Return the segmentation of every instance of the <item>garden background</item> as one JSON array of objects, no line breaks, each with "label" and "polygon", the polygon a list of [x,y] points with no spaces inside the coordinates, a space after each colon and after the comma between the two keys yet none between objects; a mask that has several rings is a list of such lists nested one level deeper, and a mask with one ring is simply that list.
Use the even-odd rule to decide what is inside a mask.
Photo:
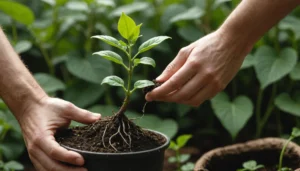
[{"label": "garden background", "polygon": [[[123,12],[130,16],[138,23],[143,23],[141,30],[142,37],[137,41],[141,43],[154,36],[166,35],[172,38],[145,55],[155,59],[157,67],[154,69],[149,66],[142,66],[138,68],[134,80],[145,79],[151,80],[156,78],[176,55],[181,48],[216,30],[238,4],[240,0],[89,0],[0,0],[0,24],[12,44],[36,79],[49,95],[61,98],[72,102],[78,106],[108,116],[120,106],[124,95],[122,90],[100,84],[103,78],[109,75],[125,76],[121,69],[98,56],[93,56],[91,53],[102,50],[109,50],[113,48],[90,37],[94,35],[109,35],[114,37],[121,38],[117,31],[117,24],[119,16]],[[300,8],[298,7],[260,39],[247,57],[237,75],[225,90],[211,100],[206,102],[197,108],[172,103],[152,102],[146,106],[146,113],[142,116],[142,109],[145,102],[142,91],[133,95],[130,110],[127,114],[130,117],[142,117],[135,122],[144,127],[163,132],[171,138],[184,134],[190,134],[194,137],[188,142],[186,152],[192,155],[192,162],[209,149],[265,136],[286,137],[293,127],[300,127],[300,63],[298,58],[300,50]],[[4,163],[15,159],[26,165],[29,162],[18,123],[0,98],[0,158]],[[75,121],[72,125],[78,125]]]}]

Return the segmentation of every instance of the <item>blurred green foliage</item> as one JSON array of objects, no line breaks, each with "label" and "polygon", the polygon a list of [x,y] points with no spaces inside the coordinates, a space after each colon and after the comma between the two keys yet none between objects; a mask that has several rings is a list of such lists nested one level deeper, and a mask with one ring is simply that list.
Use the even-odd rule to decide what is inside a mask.
[{"label": "blurred green foliage", "polygon": [[[85,108],[108,115],[117,110],[116,107],[122,105],[123,92],[111,87],[101,87],[100,83],[104,77],[114,74],[125,78],[126,73],[111,63],[99,57],[91,56],[92,52],[99,50],[109,50],[113,48],[90,37],[94,35],[111,35],[119,39],[121,38],[117,31],[117,19],[123,11],[138,23],[143,23],[141,30],[142,37],[137,42],[142,43],[154,36],[165,35],[172,37],[171,41],[165,42],[151,52],[147,52],[145,56],[157,58],[157,69],[150,71],[148,67],[139,67],[133,81],[139,80],[141,78],[155,79],[175,56],[180,49],[217,29],[240,1],[236,0],[114,0],[20,0],[16,1],[4,0],[0,6],[0,24],[4,29],[12,44],[33,73],[35,77],[49,95],[56,96],[70,101],[80,107]],[[299,7],[281,21],[262,38],[257,43],[242,65],[241,70],[225,90],[210,101],[196,109],[184,105],[156,102],[151,103],[147,106],[145,116],[137,120],[141,125],[167,133],[171,137],[175,136],[177,131],[194,133],[194,137],[202,135],[223,135],[219,137],[226,139],[226,137],[248,139],[268,135],[279,136],[296,125],[300,126],[300,63],[298,58],[300,34],[300,11]],[[134,112],[134,117],[140,117],[142,108],[145,101],[142,93],[136,93],[132,98],[129,115]],[[228,131],[229,135],[224,135],[224,130]]]}]

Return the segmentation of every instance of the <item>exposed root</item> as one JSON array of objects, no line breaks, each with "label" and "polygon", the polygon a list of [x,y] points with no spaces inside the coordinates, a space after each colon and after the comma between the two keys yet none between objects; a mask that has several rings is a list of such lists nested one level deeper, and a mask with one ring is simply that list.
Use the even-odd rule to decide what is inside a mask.
[{"label": "exposed root", "polygon": [[102,139],[103,145],[106,149],[107,147],[105,144],[105,136],[108,126],[107,124],[104,131],[104,132],[102,136]]},{"label": "exposed root", "polygon": [[[112,135],[109,139],[109,143],[112,148],[116,151],[118,151],[113,145],[111,142],[112,138],[118,134],[120,132],[116,132],[116,133]],[[119,131],[120,129],[120,125],[118,129]]]}]

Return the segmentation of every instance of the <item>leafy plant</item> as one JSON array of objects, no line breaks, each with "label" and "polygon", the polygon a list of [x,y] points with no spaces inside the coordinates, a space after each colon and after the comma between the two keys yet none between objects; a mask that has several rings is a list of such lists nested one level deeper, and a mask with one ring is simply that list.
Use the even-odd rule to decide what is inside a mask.
[{"label": "leafy plant", "polygon": [[286,168],[281,167],[283,166],[283,159],[286,148],[290,142],[296,138],[300,137],[300,129],[298,128],[293,128],[290,138],[287,140],[282,149],[279,160],[278,171],[285,171],[292,170],[292,169],[287,168],[285,167]]},{"label": "leafy plant", "polygon": [[258,165],[256,161],[252,160],[248,161],[243,163],[243,168],[241,169],[236,170],[238,171],[255,171],[261,168],[264,168],[264,165]]},{"label": "leafy plant", "polygon": [[188,154],[180,154],[180,149],[183,148],[192,137],[192,135],[181,135],[176,139],[176,143],[175,141],[171,141],[169,148],[175,151],[175,156],[171,157],[168,159],[169,163],[176,163],[178,171],[188,171],[193,170],[194,166],[194,164],[190,162],[186,163],[190,158],[191,156]]},{"label": "leafy plant", "polygon": [[6,163],[5,163],[2,161],[0,161],[0,170],[3,171],[13,171],[24,170],[24,166],[20,163],[16,161],[10,161]]}]

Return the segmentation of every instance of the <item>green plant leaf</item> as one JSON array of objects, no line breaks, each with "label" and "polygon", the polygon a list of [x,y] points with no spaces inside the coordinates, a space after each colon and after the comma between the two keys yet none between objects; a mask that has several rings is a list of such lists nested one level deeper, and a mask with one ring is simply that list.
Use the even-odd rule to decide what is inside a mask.
[{"label": "green plant leaf", "polygon": [[[296,100],[296,101],[291,98],[289,94],[285,93],[283,93],[278,96],[277,96],[275,100],[275,104],[279,109],[283,111],[291,114],[295,116],[300,117],[300,100],[297,99]],[[300,97],[298,98],[300,99]]]},{"label": "green plant leaf", "polygon": [[83,81],[80,81],[75,84],[73,84],[66,89],[64,93],[64,99],[71,102],[77,106],[81,108],[84,108],[94,103],[101,98],[104,93],[104,89],[103,88],[99,88],[99,84],[95,84]]},{"label": "green plant leaf", "polygon": [[261,89],[265,88],[269,85],[279,80],[285,76],[290,73],[295,66],[297,62],[297,53],[294,49],[290,48],[286,48],[281,51],[279,55],[277,55],[275,50],[272,48],[267,46],[263,46],[259,48],[255,54],[255,61],[256,59],[255,68],[256,74],[258,78],[261,85]]},{"label": "green plant leaf", "polygon": [[2,11],[8,15],[13,19],[23,24],[28,25],[32,24],[34,22],[35,18],[33,13],[31,10],[31,9],[24,5],[23,4],[12,1],[6,0],[1,0],[0,3],[0,11]]},{"label": "green plant leaf", "polygon": [[121,6],[120,6],[114,10],[112,11],[110,15],[114,17],[120,16],[123,13],[127,14],[128,15],[129,15],[136,12],[143,11],[149,8],[150,4],[151,3],[145,2],[135,2],[133,3],[128,4]]},{"label": "green plant leaf", "polygon": [[176,163],[177,161],[176,157],[172,156],[174,157],[169,157],[168,160],[169,163]]},{"label": "green plant leaf", "polygon": [[193,42],[199,39],[205,35],[199,30],[199,29],[194,26],[186,25],[188,26],[181,27],[178,29],[178,33],[181,37],[187,41],[192,42]]},{"label": "green plant leaf", "polygon": [[177,145],[174,141],[171,141],[169,147],[167,148],[169,148],[176,151],[177,150],[179,149]]},{"label": "green plant leaf", "polygon": [[191,162],[189,162],[181,166],[181,170],[184,171],[190,171],[194,170],[195,164]]},{"label": "green plant leaf", "polygon": [[65,90],[65,84],[60,80],[48,74],[44,73],[37,73],[33,75],[35,76],[34,77],[39,84],[44,90],[47,93],[53,93],[60,90]]},{"label": "green plant leaf", "polygon": [[179,157],[180,163],[184,163],[190,159],[191,155],[189,154],[181,154]]},{"label": "green plant leaf", "polygon": [[161,29],[164,33],[168,31],[171,27],[171,23],[172,24],[170,21],[172,17],[173,18],[176,15],[183,12],[188,9],[182,4],[180,4],[174,3],[176,4],[172,4],[166,7],[166,8],[160,19],[160,25]]},{"label": "green plant leaf", "polygon": [[73,11],[77,11],[88,12],[89,10],[88,4],[86,2],[82,1],[69,1],[65,6],[66,8]]},{"label": "green plant leaf", "polygon": [[15,51],[19,54],[23,53],[31,49],[32,48],[32,44],[31,42],[26,40],[24,40],[17,42],[17,43],[14,47]]},{"label": "green plant leaf", "polygon": [[110,45],[118,48],[124,51],[125,49],[126,51],[126,43],[125,46],[121,44],[118,40],[113,37],[105,35],[98,35],[96,36],[92,36],[92,38],[100,39],[101,40],[106,43]]},{"label": "green plant leaf", "polygon": [[246,69],[251,67],[255,65],[255,57],[253,55],[249,54],[245,57],[245,60],[244,60],[242,65],[240,69]]},{"label": "green plant leaf", "polygon": [[142,53],[151,49],[158,45],[164,41],[168,39],[170,39],[170,37],[166,36],[158,36],[153,38],[152,38],[142,44],[139,48],[139,53]]},{"label": "green plant leaf", "polygon": [[257,162],[253,160],[249,161],[248,161],[244,163],[243,162],[243,167],[250,170],[254,170],[257,165]]},{"label": "green plant leaf", "polygon": [[205,13],[206,12],[202,9],[198,7],[193,7],[191,8],[186,11],[182,13],[180,13],[176,15],[172,18],[171,18],[170,22],[173,23],[186,20],[193,20],[198,19],[204,15]]},{"label": "green plant leaf", "polygon": [[152,58],[148,57],[143,57],[139,59],[135,59],[134,62],[134,66],[138,66],[139,64],[150,65],[154,67],[156,67],[156,63],[155,62]]},{"label": "green plant leaf", "polygon": [[103,79],[107,76],[112,74],[113,72],[113,68],[111,62],[106,60],[102,58],[97,58],[93,56],[89,56],[86,58],[80,58],[76,56],[69,56],[66,62],[66,65],[69,72],[75,76],[86,81],[100,84]]},{"label": "green plant leaf", "polygon": [[291,79],[296,81],[300,80],[300,62],[298,62],[298,63],[292,71],[291,70],[290,77]]},{"label": "green plant leaf", "polygon": [[116,76],[109,76],[105,78],[104,78],[101,84],[108,84],[112,86],[117,86],[124,87],[124,82],[120,77]]},{"label": "green plant leaf", "polygon": [[133,33],[137,26],[136,25],[136,24],[133,19],[128,16],[124,13],[123,12],[119,20],[118,25],[118,30],[121,36],[126,39],[126,40],[131,41],[130,38],[132,38],[134,33]]},{"label": "green plant leaf", "polygon": [[183,135],[179,136],[176,140],[177,146],[180,148],[184,147],[188,141],[192,138],[192,135],[188,134],[187,135]]},{"label": "green plant leaf", "polygon": [[136,82],[135,81],[134,88],[135,88],[139,89],[154,85],[155,85],[152,81],[146,80],[140,80]]},{"label": "green plant leaf", "polygon": [[300,137],[300,129],[295,127],[294,129],[293,127],[292,134],[291,135],[295,138],[296,138]]},{"label": "green plant leaf", "polygon": [[290,15],[286,17],[279,23],[279,28],[282,30],[292,30],[295,35],[296,40],[299,40],[300,38],[300,19],[295,16]]},{"label": "green plant leaf", "polygon": [[140,24],[135,27],[131,36],[129,39],[130,41],[131,39],[131,42],[135,43],[138,38],[139,38],[140,34],[140,29],[142,25],[143,24]]},{"label": "green plant leaf", "polygon": [[9,170],[23,170],[24,168],[24,166],[20,163],[16,161],[10,161],[4,164],[4,168],[7,168]]},{"label": "green plant leaf", "polygon": [[98,55],[102,57],[115,63],[123,65],[124,64],[123,61],[122,57],[116,53],[111,51],[101,51],[93,53],[93,55]]},{"label": "green plant leaf", "polygon": [[248,97],[244,96],[240,96],[234,99],[233,102],[229,101],[229,97],[228,96],[225,92],[221,92],[211,100],[212,107],[217,117],[225,128],[227,129],[233,138],[234,139],[242,128],[243,128],[252,115],[253,113],[253,105],[251,101]]}]

